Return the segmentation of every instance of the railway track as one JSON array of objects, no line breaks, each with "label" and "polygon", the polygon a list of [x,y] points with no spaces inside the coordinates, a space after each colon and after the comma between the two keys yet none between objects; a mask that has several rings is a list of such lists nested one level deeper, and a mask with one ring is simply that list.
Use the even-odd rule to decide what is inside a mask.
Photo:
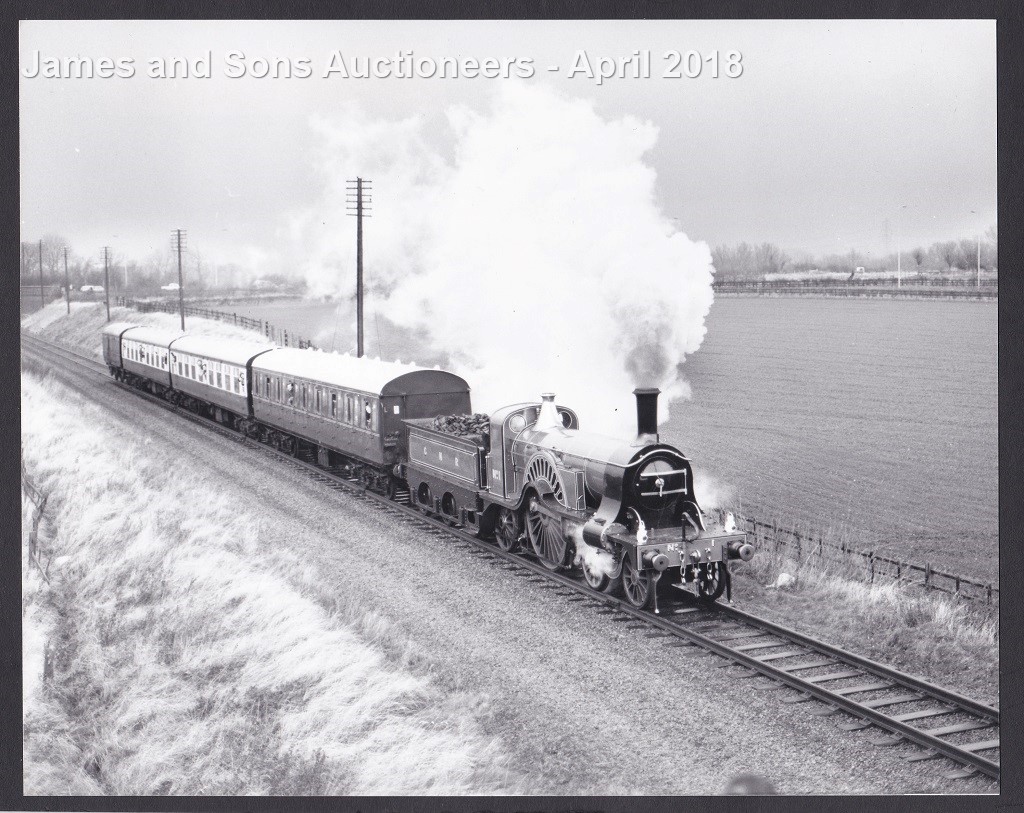
[{"label": "railway track", "polygon": [[157,397],[111,380],[105,364],[84,354],[22,333],[22,351],[93,381],[98,375],[111,386],[119,387],[246,446],[255,448],[335,491],[341,491],[492,562],[497,567],[595,611],[673,647],[696,647],[720,657],[730,679],[768,679],[754,687],[767,691],[788,690],[781,703],[812,703],[812,715],[841,715],[840,728],[851,731],[875,728],[875,735],[869,741],[876,746],[914,745],[918,748],[901,749],[901,756],[909,761],[944,760],[943,777],[951,779],[981,776],[999,780],[999,713],[998,709],[730,606],[702,604],[681,590],[669,588],[659,598],[659,612],[635,609],[624,600],[590,589],[581,578],[565,572],[552,573],[525,553],[505,553],[494,544],[417,509],[372,492],[359,483],[241,435],[227,427],[173,405]]}]

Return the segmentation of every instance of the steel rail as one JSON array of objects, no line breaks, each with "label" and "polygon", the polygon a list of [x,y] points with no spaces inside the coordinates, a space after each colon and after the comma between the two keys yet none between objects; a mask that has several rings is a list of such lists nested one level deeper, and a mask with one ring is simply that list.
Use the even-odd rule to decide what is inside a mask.
[{"label": "steel rail", "polygon": [[[921,695],[918,700],[935,700],[953,707],[945,714],[966,713],[999,724],[999,709],[959,694],[744,611],[725,605],[672,605],[668,616],[634,607],[625,600],[592,589],[581,580],[561,572],[553,572],[532,559],[533,552],[507,553],[491,543],[446,521],[424,513],[413,506],[398,503],[363,486],[309,462],[249,438],[217,422],[194,413],[154,395],[119,382],[111,383],[247,446],[280,459],[291,468],[304,471],[317,480],[380,504],[385,511],[413,519],[427,528],[441,532],[515,566],[525,577],[539,576],[577,594],[611,614],[621,614],[707,650],[723,658],[871,724],[922,747],[933,756],[941,755],[969,769],[961,777],[975,770],[998,781],[1000,764],[910,725],[864,703],[859,702],[690,628],[695,624],[733,619],[765,635],[773,635],[811,652],[794,654],[819,654],[893,683],[887,690],[906,689]],[[63,361],[90,367],[109,381],[107,365],[80,352],[22,333],[23,346],[27,337],[29,347]],[[703,613],[687,624],[671,620],[673,613],[688,617],[695,613]]]},{"label": "steel rail", "polygon": [[726,605],[720,605],[718,609],[725,614],[804,646],[821,654],[828,655],[881,677],[895,679],[904,687],[922,692],[932,698],[960,707],[963,711],[988,719],[998,725],[1000,717],[999,709],[988,704],[962,696],[952,691],[909,674],[896,671],[882,664],[838,647],[824,643],[807,635],[780,625],[749,612]]}]

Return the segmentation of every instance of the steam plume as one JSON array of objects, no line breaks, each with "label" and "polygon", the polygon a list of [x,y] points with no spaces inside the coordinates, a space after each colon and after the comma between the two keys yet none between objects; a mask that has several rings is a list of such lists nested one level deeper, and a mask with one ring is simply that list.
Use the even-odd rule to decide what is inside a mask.
[{"label": "steam plume", "polygon": [[[459,106],[448,109],[443,133],[419,116],[399,121],[372,121],[355,112],[337,122],[315,121],[325,145],[320,167],[327,180],[324,201],[292,221],[292,235],[313,250],[305,271],[312,291],[350,295],[354,273],[351,221],[344,223],[345,179],[360,174],[374,179],[373,219],[366,224],[367,276],[376,310],[402,326],[427,333],[430,351],[445,351],[453,368],[470,382],[477,411],[535,398],[548,389],[579,412],[584,428],[621,435],[634,431],[634,386],[661,387],[660,420],[666,419],[670,400],[690,394],[677,366],[700,346],[713,297],[711,256],[706,243],[690,241],[659,209],[655,200],[655,172],[643,159],[658,138],[656,125],[631,117],[604,119],[589,101],[566,98],[545,87],[509,82],[502,85],[482,112]],[[404,358],[417,355],[416,348],[395,351]],[[451,140],[450,151],[436,144],[441,137]]]}]

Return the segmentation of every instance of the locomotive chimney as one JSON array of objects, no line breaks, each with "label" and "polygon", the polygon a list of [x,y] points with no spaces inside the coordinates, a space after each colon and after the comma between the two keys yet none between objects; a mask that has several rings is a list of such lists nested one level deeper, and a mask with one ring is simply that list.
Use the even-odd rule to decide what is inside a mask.
[{"label": "locomotive chimney", "polygon": [[638,433],[637,444],[657,443],[659,439],[657,428],[658,397],[661,389],[655,388],[638,388],[633,391],[636,398],[637,408],[637,427]]},{"label": "locomotive chimney", "polygon": [[563,424],[554,403],[555,393],[542,393],[542,402],[534,428],[537,430],[546,430],[556,428],[561,428]]}]

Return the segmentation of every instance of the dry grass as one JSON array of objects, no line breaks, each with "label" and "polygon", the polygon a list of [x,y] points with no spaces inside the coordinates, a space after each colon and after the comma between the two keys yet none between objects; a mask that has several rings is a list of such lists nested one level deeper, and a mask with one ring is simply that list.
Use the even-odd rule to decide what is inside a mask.
[{"label": "dry grass", "polygon": [[[37,568],[31,564],[29,556],[29,533],[36,506],[23,494],[22,501],[22,675],[23,707],[24,789],[26,794],[95,795],[102,792],[98,784],[83,768],[86,758],[76,743],[69,720],[51,687],[44,682],[45,645],[52,638],[58,620],[52,602],[53,597]],[[49,529],[44,520],[40,527],[40,536],[44,537]]]},{"label": "dry grass", "polygon": [[500,743],[483,732],[488,709],[485,697],[450,697],[430,679],[430,666],[380,618],[333,599],[306,566],[263,535],[244,509],[218,495],[216,483],[196,476],[174,477],[182,464],[137,433],[107,430],[100,412],[56,385],[24,375],[22,396],[25,463],[49,497],[55,552],[51,601],[57,612],[55,675],[44,702],[26,707],[26,791],[34,793],[88,792],[87,787],[113,794],[485,794],[520,791]]},{"label": "dry grass", "polygon": [[[734,565],[734,573],[743,580],[737,591],[737,601],[743,608],[772,617],[868,657],[994,702],[998,695],[998,620],[978,607],[940,593],[928,592],[894,581],[879,579],[873,585],[863,580],[863,571],[852,564],[808,555],[799,560],[783,548],[760,547],[751,562]],[[794,582],[784,589],[776,586],[782,573],[792,575]]]}]

